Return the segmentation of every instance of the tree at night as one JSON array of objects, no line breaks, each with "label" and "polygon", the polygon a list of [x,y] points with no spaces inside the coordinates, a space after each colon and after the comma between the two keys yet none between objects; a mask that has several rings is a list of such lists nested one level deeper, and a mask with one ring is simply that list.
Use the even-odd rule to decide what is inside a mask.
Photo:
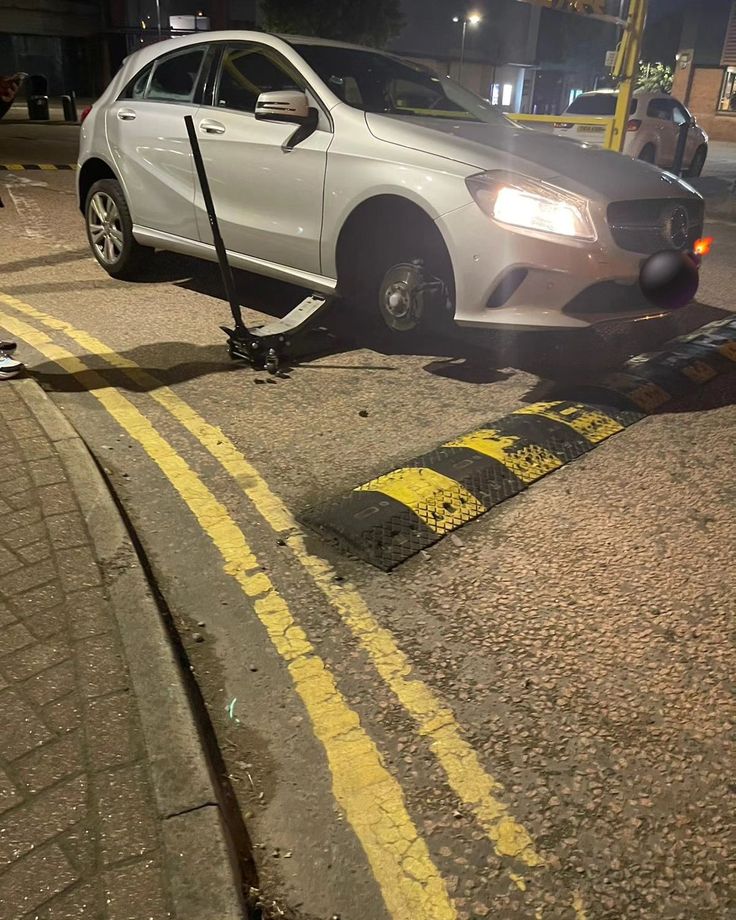
[{"label": "tree at night", "polygon": [[267,31],[316,36],[374,46],[382,46],[399,32],[403,24],[400,0],[373,0],[369,3],[362,3],[355,0],[311,0],[307,3],[302,0],[262,0],[261,7]]}]

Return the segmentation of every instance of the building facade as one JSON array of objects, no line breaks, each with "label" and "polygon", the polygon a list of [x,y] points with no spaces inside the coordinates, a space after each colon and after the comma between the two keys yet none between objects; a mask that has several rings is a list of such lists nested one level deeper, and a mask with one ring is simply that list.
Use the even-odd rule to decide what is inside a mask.
[{"label": "building facade", "polygon": [[95,76],[102,68],[101,52],[95,39],[102,31],[104,20],[104,4],[96,0],[56,0],[50,3],[43,0],[3,0],[0,9],[0,65],[3,74],[22,72],[47,77],[49,94],[58,95],[74,91],[81,96],[90,96],[99,90]]},{"label": "building facade", "polygon": [[[504,111],[537,114],[560,114],[579,92],[595,88],[608,73],[605,63],[606,51],[614,49],[618,40],[616,27],[587,17],[514,0],[476,0],[472,3],[431,3],[426,0],[402,0],[406,26],[391,44],[391,49],[440,72],[448,74]],[[479,24],[467,27],[462,69],[460,65],[462,21],[453,22],[453,14],[471,9],[483,16]],[[620,3],[608,0],[611,13],[618,10]]]},{"label": "building facade", "polygon": [[736,0],[700,0],[686,8],[679,50],[676,61],[675,78],[672,93],[686,104],[713,140],[736,141]]},{"label": "building facade", "polygon": [[[401,0],[405,23],[401,33],[389,44],[389,49],[419,63],[459,80],[468,88],[506,111],[520,111],[525,104],[524,93],[532,88],[528,76],[534,72],[540,8],[515,0],[478,0],[474,3],[431,3],[426,0]],[[462,15],[471,10],[481,15],[480,23],[466,26],[465,46],[462,50]]]},{"label": "building facade", "polygon": [[[456,0],[401,0],[406,25],[388,48],[456,79],[504,111],[556,114],[563,110],[577,92],[592,88],[603,69],[605,50],[616,42],[604,34],[611,27],[516,0]],[[211,29],[258,29],[262,24],[258,0],[0,0],[0,70],[4,73],[23,71],[48,77],[50,96],[75,91],[79,97],[94,97],[102,91],[127,55],[141,46],[173,35],[172,22],[200,15],[200,24]],[[462,15],[471,11],[481,14],[481,22],[467,27],[463,46]]]}]

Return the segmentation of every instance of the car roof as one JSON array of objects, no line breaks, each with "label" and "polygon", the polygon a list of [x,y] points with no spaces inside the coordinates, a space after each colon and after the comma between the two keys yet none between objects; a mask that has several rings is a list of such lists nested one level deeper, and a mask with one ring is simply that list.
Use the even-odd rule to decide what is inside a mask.
[{"label": "car roof", "polygon": [[135,53],[158,50],[156,56],[165,51],[192,43],[197,43],[211,41],[262,41],[266,39],[277,39],[291,45],[307,45],[326,46],[361,51],[366,51],[389,56],[386,52],[370,47],[311,36],[250,30],[234,30],[200,31],[180,35],[136,49]]},{"label": "car roof", "polygon": [[334,93],[330,86],[322,83],[321,78],[299,54],[299,45],[326,46],[347,50],[367,52],[395,59],[395,55],[368,47],[309,36],[303,36],[251,30],[239,30],[200,31],[179,36],[143,46],[126,57],[116,77],[109,85],[105,93],[114,95],[132,75],[148,65],[161,56],[196,45],[214,42],[248,42],[265,44],[279,51],[288,57],[299,56],[308,74],[311,70],[312,78],[320,84],[323,101],[335,105],[341,101]]},{"label": "car roof", "polygon": [[211,42],[236,41],[265,43],[275,47],[287,45],[292,48],[299,45],[326,46],[348,50],[368,52],[387,57],[395,57],[389,53],[364,46],[325,39],[313,36],[304,36],[288,34],[280,34],[262,31],[234,30],[199,31],[170,38],[141,47],[126,57],[123,65],[144,66],[164,54],[196,44]]},{"label": "car roof", "polygon": [[298,45],[323,46],[360,51],[369,51],[378,54],[386,55],[386,53],[377,49],[355,44],[343,42],[311,36],[306,36],[278,33],[258,33],[262,35],[271,34],[291,45]]},{"label": "car roof", "polygon": [[[663,91],[659,92],[653,92],[641,90],[635,90],[634,95],[637,99],[656,98],[674,98],[670,94]],[[618,95],[619,89],[603,88],[598,90],[588,91],[575,98],[582,96],[589,97],[599,95]]]}]

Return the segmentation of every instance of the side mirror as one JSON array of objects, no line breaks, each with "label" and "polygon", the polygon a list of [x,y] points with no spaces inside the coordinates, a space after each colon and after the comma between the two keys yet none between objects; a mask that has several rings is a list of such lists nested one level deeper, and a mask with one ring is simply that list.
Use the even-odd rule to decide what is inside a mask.
[{"label": "side mirror", "polygon": [[255,119],[260,120],[265,120],[292,123],[303,125],[308,123],[311,117],[308,98],[305,93],[298,91],[273,91],[261,93],[258,97],[255,109]]}]

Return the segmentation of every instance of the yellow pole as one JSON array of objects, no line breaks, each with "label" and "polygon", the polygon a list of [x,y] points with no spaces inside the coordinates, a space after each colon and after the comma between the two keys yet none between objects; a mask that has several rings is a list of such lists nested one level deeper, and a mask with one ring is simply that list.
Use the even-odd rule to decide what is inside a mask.
[{"label": "yellow pole", "polygon": [[627,22],[618,51],[616,61],[611,75],[619,81],[619,90],[610,143],[610,149],[618,152],[622,152],[626,134],[626,126],[629,119],[629,112],[638,73],[638,67],[643,33],[646,22],[648,0],[630,0]]}]

